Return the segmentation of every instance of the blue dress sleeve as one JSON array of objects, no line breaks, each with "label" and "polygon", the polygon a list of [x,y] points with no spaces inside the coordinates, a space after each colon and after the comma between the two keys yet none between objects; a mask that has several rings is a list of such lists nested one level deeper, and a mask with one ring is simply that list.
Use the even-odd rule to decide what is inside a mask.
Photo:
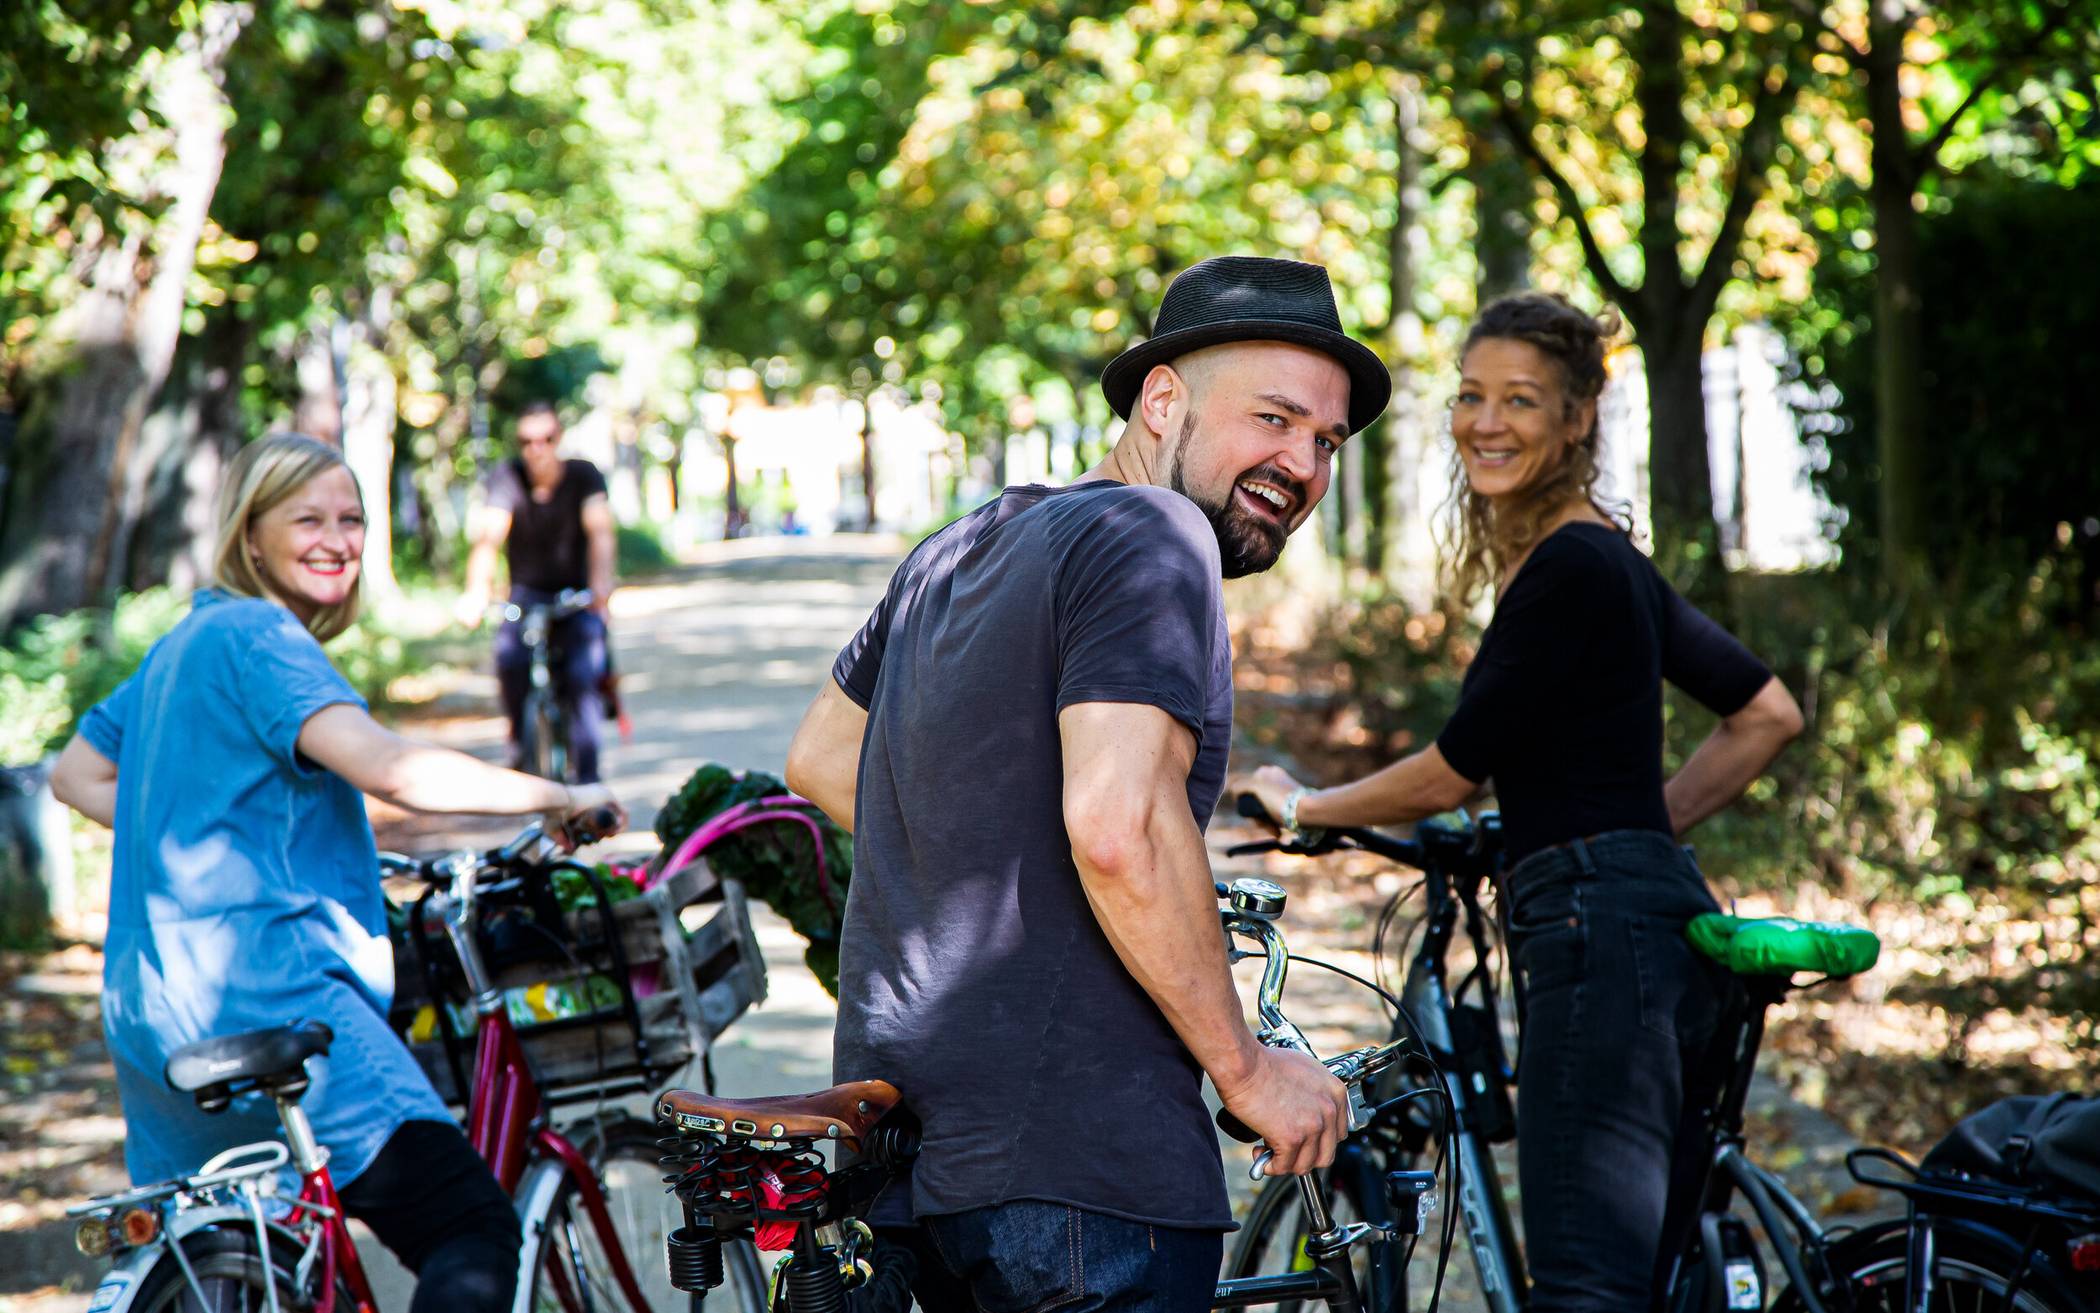
[{"label": "blue dress sleeve", "polygon": [[91,747],[113,763],[119,759],[124,739],[134,717],[137,700],[137,675],[122,683],[110,694],[86,713],[79,724],[78,733]]},{"label": "blue dress sleeve", "polygon": [[249,727],[271,757],[291,770],[309,770],[313,767],[298,756],[297,739],[307,719],[327,706],[344,703],[366,709],[366,702],[328,661],[318,642],[286,612],[252,636],[239,672],[240,706]]}]

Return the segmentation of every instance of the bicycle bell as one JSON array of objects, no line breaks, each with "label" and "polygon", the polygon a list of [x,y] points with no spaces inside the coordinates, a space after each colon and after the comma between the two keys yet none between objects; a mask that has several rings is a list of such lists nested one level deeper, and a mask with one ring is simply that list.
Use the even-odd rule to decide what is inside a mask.
[{"label": "bicycle bell", "polygon": [[1230,904],[1235,913],[1262,919],[1272,919],[1281,915],[1285,907],[1287,895],[1283,887],[1268,880],[1252,877],[1243,877],[1233,880],[1228,891]]}]

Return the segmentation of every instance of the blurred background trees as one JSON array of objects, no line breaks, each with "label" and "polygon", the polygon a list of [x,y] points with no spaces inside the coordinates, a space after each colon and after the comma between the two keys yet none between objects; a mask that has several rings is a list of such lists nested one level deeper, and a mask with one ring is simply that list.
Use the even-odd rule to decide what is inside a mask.
[{"label": "blurred background trees", "polygon": [[[0,630],[0,694],[17,702],[98,631],[80,619],[139,589],[201,581],[219,471],[244,440],[288,424],[343,442],[375,507],[374,579],[442,580],[454,567],[469,492],[523,400],[558,399],[607,453],[622,519],[679,518],[733,531],[761,497],[784,523],[797,491],[739,473],[739,417],[797,405],[834,417],[838,526],[907,528],[1015,476],[1069,476],[1114,434],[1095,381],[1104,362],[1144,332],[1171,275],[1206,254],[1255,251],[1330,267],[1346,322],[1387,355],[1398,384],[1389,416],[1345,449],[1318,534],[1342,685],[1374,756],[1425,731],[1469,630],[1429,611],[1430,515],[1448,485],[1443,412],[1466,319],[1492,294],[1532,285],[1620,311],[1630,332],[1614,363],[1615,494],[1635,504],[1657,559],[1783,666],[1814,717],[1809,745],[1709,842],[1779,882],[1811,875],[1870,897],[2018,896],[2065,943],[2092,946],[2100,911],[2066,891],[2100,878],[2100,697],[2092,630],[2100,572],[2100,455],[2083,381],[2100,371],[2100,276],[2087,248],[2100,225],[2100,1],[1669,0],[986,0],[29,0],[0,9]],[[1811,547],[1773,556],[1753,540],[1777,487],[1805,507]],[[2035,996],[2070,990],[2083,949],[2037,957]],[[926,416],[907,458],[876,438],[879,416]],[[12,750],[33,756],[68,724],[62,698]],[[1792,443],[1775,486],[1750,475],[1779,429]],[[1744,380],[1759,370],[1775,411],[1752,429]],[[876,490],[903,482],[921,490],[889,513]],[[702,452],[721,486],[679,477]]]}]

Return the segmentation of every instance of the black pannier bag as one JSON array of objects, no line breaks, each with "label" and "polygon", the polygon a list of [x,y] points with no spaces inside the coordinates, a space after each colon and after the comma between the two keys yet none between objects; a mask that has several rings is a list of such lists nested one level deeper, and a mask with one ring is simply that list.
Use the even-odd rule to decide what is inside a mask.
[{"label": "black pannier bag", "polygon": [[2100,1202],[2100,1097],[2058,1095],[2009,1097],[1963,1119],[1924,1159],[1920,1168],[1927,1173],[1966,1175],[2051,1194]]}]

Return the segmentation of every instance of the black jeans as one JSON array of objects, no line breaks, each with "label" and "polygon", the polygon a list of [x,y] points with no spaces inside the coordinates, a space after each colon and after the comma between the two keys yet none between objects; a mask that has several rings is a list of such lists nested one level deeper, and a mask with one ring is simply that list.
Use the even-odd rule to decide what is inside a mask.
[{"label": "black jeans", "polygon": [[1688,1172],[1679,1155],[1696,1151],[1697,1114],[1714,1073],[1712,1046],[1734,989],[1727,971],[1696,952],[1682,934],[1690,917],[1719,910],[1688,853],[1664,833],[1613,831],[1531,854],[1508,875],[1514,959],[1527,992],[1518,1075],[1519,1174],[1533,1309],[1546,1313],[1604,1310],[1645,1313],[1652,1305],[1673,1177]]},{"label": "black jeans", "polygon": [[410,1313],[499,1313],[512,1307],[522,1235],[514,1206],[457,1125],[417,1120],[400,1125],[365,1171],[338,1192],[346,1211],[365,1223],[418,1279]]}]

